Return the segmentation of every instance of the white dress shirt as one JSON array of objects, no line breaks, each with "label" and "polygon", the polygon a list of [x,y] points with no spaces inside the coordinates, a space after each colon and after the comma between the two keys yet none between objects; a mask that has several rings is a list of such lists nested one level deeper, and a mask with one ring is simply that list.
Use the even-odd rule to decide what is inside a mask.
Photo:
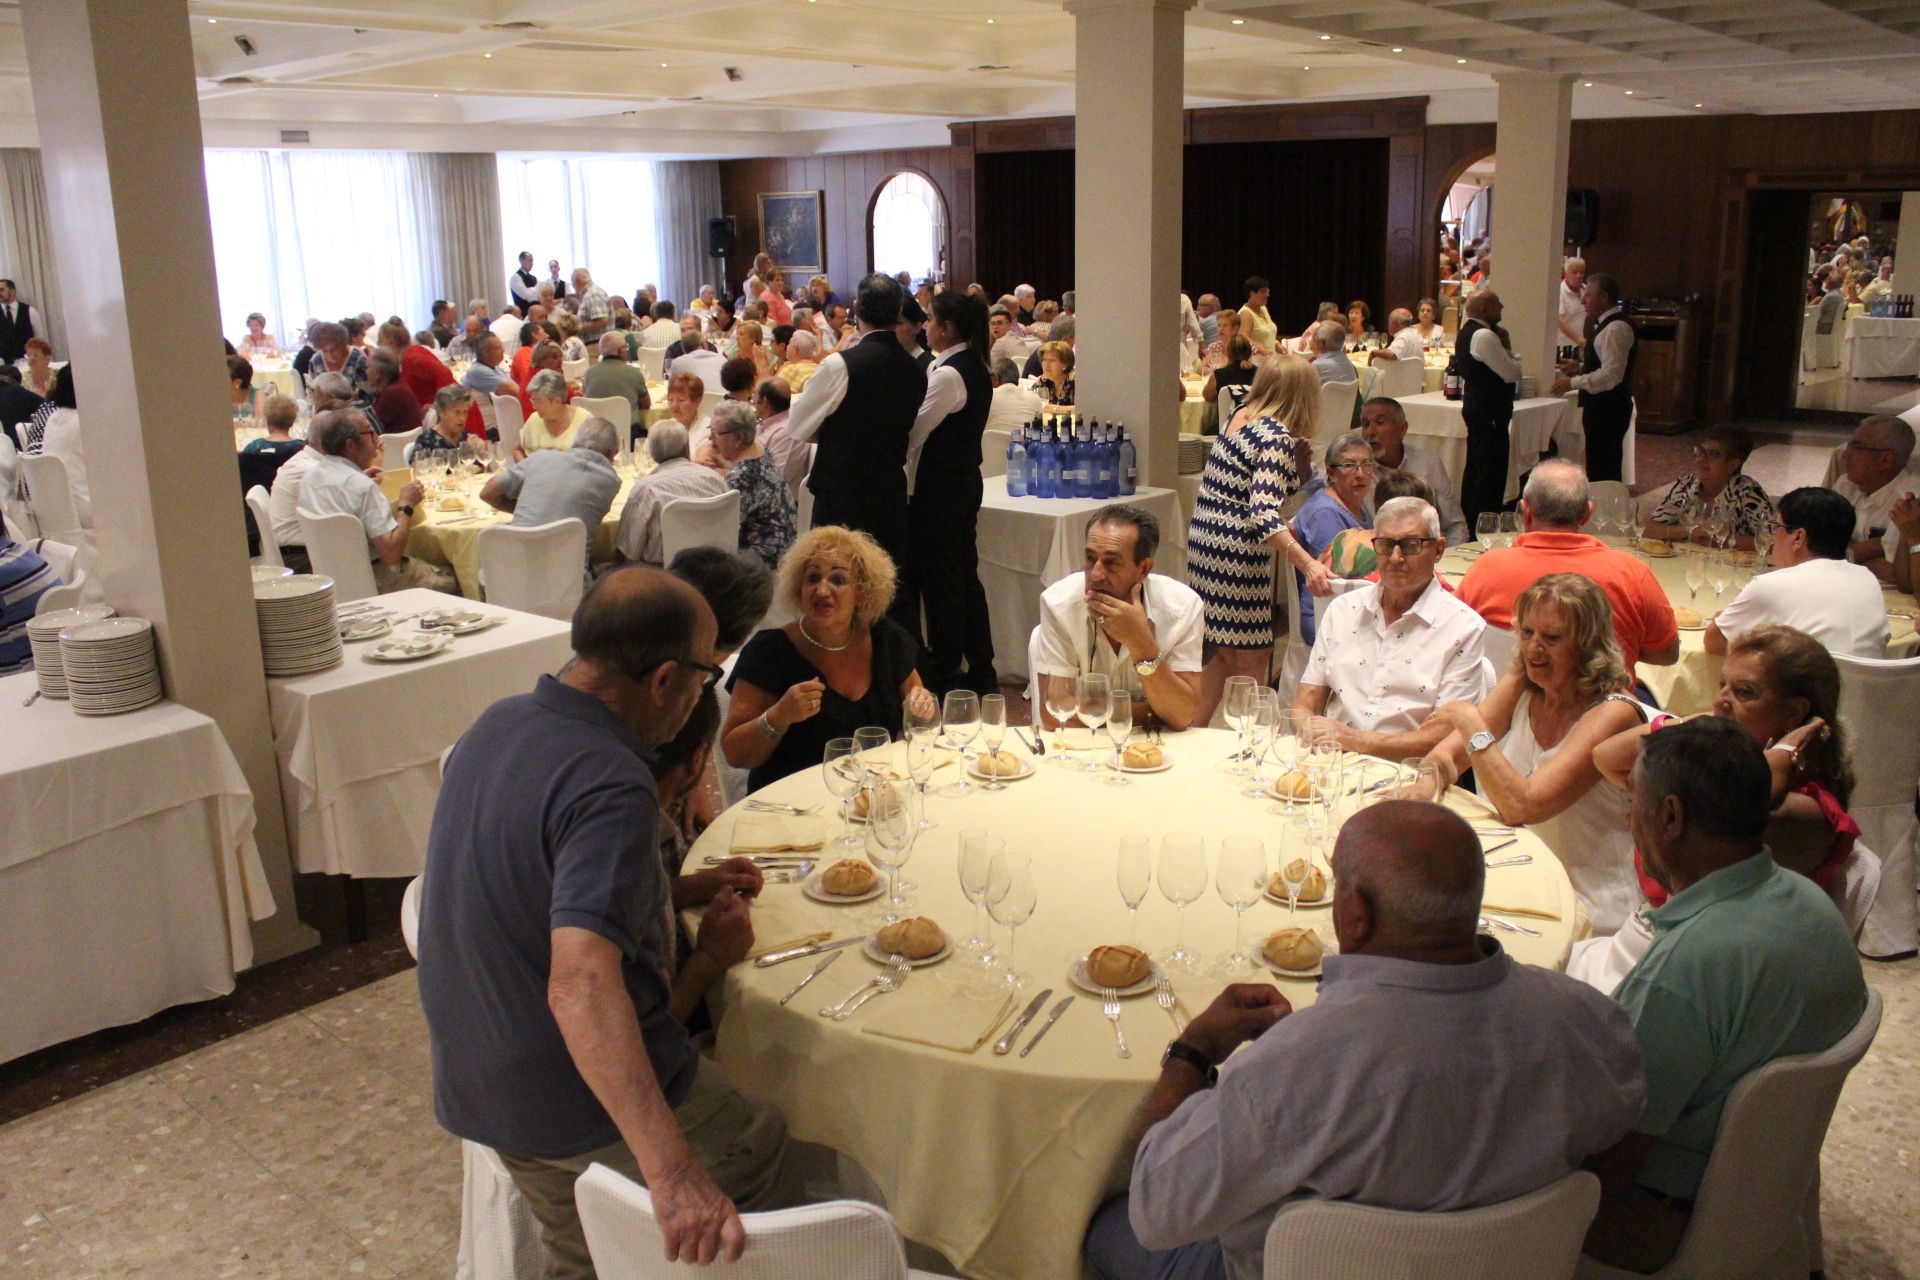
[{"label": "white dress shirt", "polygon": [[640,334],[640,345],[645,348],[656,348],[663,349],[671,345],[680,338],[681,330],[677,322],[660,319],[650,322]]},{"label": "white dress shirt", "polygon": [[1473,332],[1469,351],[1470,355],[1484,364],[1493,372],[1507,382],[1517,384],[1521,376],[1521,367],[1518,360],[1501,341],[1491,327],[1484,327]]},{"label": "white dress shirt", "polygon": [[1879,659],[1885,657],[1889,634],[1886,606],[1879,581],[1869,569],[1841,560],[1817,558],[1755,576],[1713,620],[1729,642],[1758,627],[1776,623],[1791,626],[1814,637],[1831,652],[1854,657]]},{"label": "white dress shirt", "polygon": [[1843,475],[1830,486],[1853,506],[1856,512],[1856,524],[1851,538],[1857,541],[1867,539],[1875,529],[1885,530],[1891,527],[1890,508],[1903,492],[1912,491],[1902,484],[1910,478],[1904,472],[1869,495]]},{"label": "white dress shirt", "polygon": [[[1580,291],[1570,289],[1563,276],[1559,284],[1559,300],[1558,319],[1574,335],[1584,336],[1585,308]],[[1579,344],[1579,337],[1568,337],[1564,329],[1559,335],[1565,340],[1556,344],[1562,346]]]},{"label": "white dress shirt", "polygon": [[509,356],[518,349],[520,328],[526,323],[522,318],[509,314],[505,314],[490,323],[489,331],[502,340],[505,353]]},{"label": "white dress shirt", "polygon": [[1592,343],[1600,359],[1600,366],[1592,372],[1572,377],[1569,381],[1574,389],[1591,393],[1605,392],[1618,386],[1625,377],[1629,354],[1636,338],[1629,323],[1601,325],[1622,309],[1616,306],[1598,318]]},{"label": "white dress shirt", "polygon": [[716,471],[685,458],[670,458],[634,483],[623,509],[617,527],[615,543],[621,561],[660,566],[664,560],[660,516],[665,505],[677,499],[714,497],[727,492],[727,481]]},{"label": "white dress shirt", "polygon": [[715,351],[705,348],[696,351],[686,352],[674,359],[663,372],[668,379],[681,374],[689,374],[700,378],[705,392],[721,392],[720,372],[726,358]]},{"label": "white dress shirt", "polygon": [[1416,326],[1409,324],[1400,329],[1389,342],[1387,350],[1398,360],[1406,360],[1418,363],[1424,361],[1424,343]]},{"label": "white dress shirt", "polygon": [[386,536],[397,524],[391,505],[379,486],[347,458],[324,454],[306,473],[301,483],[299,507],[315,515],[346,514],[354,516],[362,526],[368,541]]},{"label": "white dress shirt", "polygon": [[310,445],[283,463],[276,471],[269,495],[268,511],[275,539],[282,546],[303,546],[306,539],[298,517],[302,483],[305,473],[326,455]]},{"label": "white dress shirt", "polygon": [[929,435],[948,416],[965,407],[967,396],[965,384],[958,370],[949,366],[950,362],[969,349],[969,343],[959,343],[938,355],[929,371],[927,389],[909,436],[908,471],[910,477],[916,472],[919,453]]},{"label": "white dress shirt", "polygon": [[1350,727],[1381,733],[1403,733],[1418,729],[1438,706],[1449,701],[1479,702],[1485,692],[1481,669],[1485,624],[1478,614],[1441,586],[1436,576],[1408,611],[1389,626],[1381,608],[1379,583],[1344,593],[1320,604],[1315,641],[1300,682],[1329,690],[1325,715]]},{"label": "white dress shirt", "polygon": [[1015,383],[1007,383],[994,388],[986,429],[1014,431],[1025,427],[1041,414],[1042,402],[1038,394]]},{"label": "white dress shirt", "polygon": [[[1086,602],[1086,573],[1076,572],[1047,587],[1041,598],[1036,674],[1076,678],[1082,674],[1104,674],[1114,690],[1126,689],[1134,699],[1144,699],[1143,681],[1134,666],[1136,659],[1123,647],[1118,648],[1094,626]],[[1201,670],[1205,611],[1199,595],[1189,586],[1159,574],[1149,574],[1143,585],[1143,605],[1159,648],[1159,660],[1175,672],[1196,673]]]},{"label": "white dress shirt", "polygon": [[843,358],[837,351],[821,360],[816,371],[791,404],[788,430],[797,441],[813,443],[824,421],[843,404],[848,384],[848,372]]}]

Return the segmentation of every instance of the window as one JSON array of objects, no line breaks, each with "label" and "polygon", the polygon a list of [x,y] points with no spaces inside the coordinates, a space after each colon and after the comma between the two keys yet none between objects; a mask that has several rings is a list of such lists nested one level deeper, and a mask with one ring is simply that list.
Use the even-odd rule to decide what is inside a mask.
[{"label": "window", "polygon": [[940,274],[946,231],[945,205],[938,191],[928,180],[915,173],[904,172],[889,178],[875,201],[872,216],[873,270],[890,275],[907,270],[916,281]]},{"label": "window", "polygon": [[625,157],[500,156],[498,160],[503,242],[502,260],[510,271],[523,249],[535,257],[534,274],[545,280],[548,260],[559,259],[564,280],[576,266],[591,270],[595,283],[611,292],[630,296],[644,283],[660,283],[661,263],[656,216],[656,174],[652,161]]}]

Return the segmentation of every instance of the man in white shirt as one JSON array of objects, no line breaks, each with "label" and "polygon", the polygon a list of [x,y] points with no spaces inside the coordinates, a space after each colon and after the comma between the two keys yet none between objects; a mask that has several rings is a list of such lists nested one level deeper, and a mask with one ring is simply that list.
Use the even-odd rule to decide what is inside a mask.
[{"label": "man in white shirt", "polygon": [[1913,491],[1909,478],[1901,476],[1914,453],[1915,429],[1900,418],[1882,414],[1863,419],[1844,447],[1843,464],[1845,474],[1831,486],[1852,505],[1856,516],[1848,558],[1872,571],[1881,581],[1891,581],[1895,575],[1888,551],[1889,512],[1896,500]]},{"label": "man in white shirt", "polygon": [[1883,297],[1892,296],[1891,276],[1893,271],[1894,263],[1892,257],[1883,257],[1880,261],[1876,278],[1861,289],[1860,298],[1863,303],[1870,303]]},{"label": "man in white shirt", "polygon": [[509,283],[513,304],[518,307],[521,313],[536,300],[539,280],[532,272],[534,258],[530,251],[522,251],[518,256],[518,269],[510,274]]},{"label": "man in white shirt", "polygon": [[366,473],[380,458],[378,435],[358,411],[329,411],[316,415],[309,423],[309,439],[323,456],[308,468],[300,484],[299,509],[315,515],[344,514],[354,516],[365,532],[377,588],[383,594],[410,588],[424,588],[458,594],[453,574],[445,568],[410,559],[406,554],[407,541],[425,490],[419,481],[411,481],[401,490],[398,506],[391,506],[379,485]]},{"label": "man in white shirt", "polygon": [[1557,396],[1576,390],[1586,437],[1586,470],[1591,480],[1618,481],[1623,478],[1623,447],[1633,416],[1632,381],[1636,340],[1634,331],[1626,316],[1620,286],[1611,275],[1596,272],[1587,279],[1582,302],[1591,325],[1588,345],[1580,360],[1560,363],[1550,394]]},{"label": "man in white shirt", "polygon": [[1322,322],[1315,327],[1312,337],[1314,355],[1311,362],[1323,385],[1330,383],[1352,383],[1357,381],[1357,372],[1344,349],[1349,330],[1343,322],[1331,319]]},{"label": "man in white shirt", "polygon": [[660,515],[666,504],[677,499],[714,497],[727,491],[727,481],[714,470],[690,460],[688,430],[678,422],[668,419],[654,425],[646,438],[647,450],[657,464],[655,469],[635,482],[623,507],[615,538],[617,557],[623,563],[637,563],[659,567],[665,562]]},{"label": "man in white shirt", "polygon": [[1558,292],[1558,307],[1557,322],[1560,338],[1556,345],[1562,347],[1584,348],[1587,342],[1585,335],[1586,312],[1583,295],[1587,266],[1583,258],[1575,257],[1566,260]]},{"label": "man in white shirt", "polygon": [[500,317],[494,320],[489,326],[489,331],[501,341],[504,355],[511,355],[518,347],[521,327],[525,323],[523,309],[517,306],[508,306]]},{"label": "man in white shirt", "polygon": [[1879,583],[1870,570],[1845,560],[1855,513],[1846,500],[1829,488],[1803,487],[1781,497],[1771,553],[1778,568],[1756,576],[1707,625],[1702,642],[1708,654],[1723,655],[1742,634],[1768,624],[1785,624],[1811,635],[1833,653],[1862,658],[1884,658],[1890,629]]},{"label": "man in white shirt", "polygon": [[1012,358],[993,361],[992,370],[994,381],[993,397],[986,426],[987,430],[1017,431],[1024,428],[1041,413],[1042,402],[1038,394],[1021,386],[1019,367]]},{"label": "man in white shirt", "polygon": [[[684,341],[687,328],[676,319],[674,304],[669,301],[663,300],[654,304],[651,310],[651,320],[639,336],[643,347],[664,349],[677,341]],[[700,327],[696,319],[692,327],[697,332]]]},{"label": "man in white shirt", "polygon": [[1394,308],[1387,317],[1387,329],[1390,339],[1388,347],[1371,353],[1371,363],[1405,361],[1424,362],[1424,345],[1415,326],[1412,312],[1404,308]]},{"label": "man in white shirt", "polygon": [[1449,701],[1478,702],[1486,693],[1481,665],[1486,625],[1478,614],[1440,586],[1434,568],[1447,545],[1436,510],[1420,498],[1393,498],[1381,506],[1374,520],[1374,542],[1381,581],[1322,602],[1314,644],[1292,710],[1314,717],[1313,726],[1332,731],[1344,749],[1395,760],[1424,755],[1446,737],[1448,726],[1431,713]]},{"label": "man in white shirt", "polygon": [[1198,706],[1205,610],[1197,593],[1184,584],[1151,572],[1161,533],[1157,517],[1139,507],[1119,503],[1095,512],[1086,526],[1085,569],[1050,586],[1042,593],[1035,676],[1042,697],[1033,710],[1047,728],[1060,727],[1044,706],[1049,685],[1072,684],[1083,674],[1105,674],[1113,690],[1126,689],[1134,699],[1134,723],[1144,723],[1149,712],[1168,728],[1182,730],[1192,723]]},{"label": "man in white shirt", "polygon": [[[1361,408],[1360,432],[1372,449],[1377,465],[1419,476],[1433,492],[1445,535],[1450,545],[1461,545],[1469,540],[1470,534],[1450,475],[1444,462],[1437,455],[1404,443],[1409,426],[1403,408],[1398,400],[1388,397],[1374,397],[1365,401]],[[1410,327],[1405,332],[1418,332]]]},{"label": "man in white shirt", "polygon": [[[298,568],[305,570],[304,534],[298,518],[301,485],[305,472],[324,456],[313,444],[310,427],[307,447],[287,460],[277,469],[269,495],[269,516],[276,541],[280,544],[284,558],[291,549]],[[349,407],[353,392],[352,383],[341,373],[322,373],[308,381],[308,394],[313,415]]]}]

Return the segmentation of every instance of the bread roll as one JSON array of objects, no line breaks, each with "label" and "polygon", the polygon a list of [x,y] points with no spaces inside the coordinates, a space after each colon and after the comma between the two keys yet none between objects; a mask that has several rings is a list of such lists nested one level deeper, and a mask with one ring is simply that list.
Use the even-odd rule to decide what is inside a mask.
[{"label": "bread roll", "polygon": [[1123,752],[1124,767],[1140,769],[1157,767],[1164,762],[1164,752],[1159,745],[1149,742],[1128,743]]},{"label": "bread roll", "polygon": [[1662,556],[1674,554],[1674,549],[1672,544],[1664,540],[1655,538],[1644,538],[1641,543],[1642,549],[1650,555]]},{"label": "bread roll", "polygon": [[877,875],[873,868],[865,862],[855,859],[844,859],[826,868],[821,874],[821,886],[826,892],[842,895],[854,895],[868,892],[877,882]]},{"label": "bread roll", "polygon": [[1698,628],[1704,626],[1702,614],[1691,608],[1677,605],[1673,610],[1676,626],[1680,628]]},{"label": "bread roll", "polygon": [[874,788],[863,787],[856,793],[853,804],[854,815],[863,818],[867,817],[873,796],[877,793],[882,793],[889,798],[897,797],[898,791],[890,782]]},{"label": "bread roll", "polygon": [[1282,928],[1269,936],[1263,947],[1263,955],[1279,969],[1298,972],[1312,969],[1319,964],[1323,954],[1323,946],[1317,933],[1312,928]]},{"label": "bread roll", "polygon": [[1313,791],[1311,782],[1304,772],[1295,771],[1284,774],[1277,778],[1273,784],[1274,793],[1283,797],[1290,796],[1295,799],[1304,800],[1312,799]]},{"label": "bread roll", "polygon": [[[1324,897],[1327,889],[1327,878],[1320,868],[1307,864],[1304,859],[1294,859],[1287,866],[1287,873],[1298,875],[1305,874],[1298,892],[1299,901],[1315,901]],[[1287,895],[1286,874],[1273,876],[1268,890],[1276,897],[1284,899]]]},{"label": "bread roll", "polygon": [[1151,971],[1151,964],[1147,955],[1132,946],[1122,945],[1104,945],[1093,948],[1086,960],[1087,977],[1093,986],[1122,988],[1131,986],[1145,978]]},{"label": "bread roll", "polygon": [[977,770],[984,775],[1000,777],[1009,777],[1018,775],[1024,770],[1020,758],[1010,751],[1003,750],[990,755],[983,755],[977,762]]},{"label": "bread roll", "polygon": [[437,506],[440,511],[447,512],[456,512],[465,510],[465,503],[462,497],[455,495],[446,495],[439,500]]},{"label": "bread roll", "polygon": [[939,953],[947,944],[947,936],[937,923],[926,917],[911,917],[880,928],[874,936],[875,949],[888,955],[899,954],[911,960],[925,959]]}]

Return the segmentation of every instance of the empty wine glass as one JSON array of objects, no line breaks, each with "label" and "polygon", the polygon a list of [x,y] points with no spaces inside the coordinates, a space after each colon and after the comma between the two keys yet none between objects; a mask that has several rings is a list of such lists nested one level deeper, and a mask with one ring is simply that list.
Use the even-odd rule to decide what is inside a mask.
[{"label": "empty wine glass", "polygon": [[1047,713],[1060,725],[1056,732],[1056,747],[1051,762],[1057,765],[1073,765],[1072,757],[1066,746],[1066,729],[1078,714],[1079,696],[1075,680],[1065,677],[1051,677],[1042,675],[1040,679],[1045,688],[1044,697]]},{"label": "empty wine glass", "polygon": [[847,849],[858,849],[863,841],[853,832],[851,817],[851,802],[859,787],[860,779],[856,758],[858,749],[854,737],[831,738],[825,745],[823,755],[823,776],[829,792],[839,800],[842,819],[842,831],[836,842]]},{"label": "empty wine glass", "polygon": [[963,765],[959,778],[948,790],[954,797],[965,797],[974,791],[967,778],[971,763],[971,745],[980,728],[980,707],[978,695],[970,690],[957,689],[947,692],[943,704],[943,725],[946,736],[960,745]]},{"label": "empty wine glass", "polygon": [[[1304,770],[1311,788],[1312,797],[1323,815],[1320,820],[1331,826],[1342,782],[1342,752],[1336,739],[1328,735],[1321,735],[1310,742],[1306,756]],[[1315,821],[1309,809],[1309,822]]]},{"label": "empty wine glass", "polygon": [[1220,959],[1220,971],[1227,976],[1244,974],[1255,966],[1243,942],[1243,915],[1263,894],[1267,876],[1264,846],[1256,836],[1235,835],[1222,839],[1215,875],[1216,889],[1220,897],[1235,913],[1234,948]]},{"label": "empty wine glass", "polygon": [[[988,763],[992,764],[999,751],[1007,732],[1007,709],[1004,695],[995,693],[983,696],[980,700],[980,714],[981,736],[985,746]],[[1000,778],[997,768],[982,770],[989,775],[984,789],[991,791],[1005,790],[1005,784]]]},{"label": "empty wine glass", "polygon": [[853,735],[858,751],[860,769],[868,781],[892,777],[892,771],[884,756],[884,749],[891,743],[891,735],[887,729],[875,726],[858,728]]},{"label": "empty wine glass", "polygon": [[1156,879],[1161,894],[1177,908],[1176,946],[1164,957],[1164,967],[1185,974],[1199,973],[1197,956],[1186,948],[1184,933],[1184,909],[1204,893],[1208,877],[1203,836],[1194,833],[1179,832],[1163,835]]},{"label": "empty wine glass", "polygon": [[1499,513],[1492,511],[1481,511],[1477,517],[1475,527],[1476,537],[1483,550],[1492,550],[1499,546]]},{"label": "empty wine glass", "polygon": [[958,878],[966,900],[974,906],[973,932],[959,944],[962,950],[976,955],[983,967],[990,967],[998,961],[994,955],[990,935],[985,932],[983,919],[992,858],[1004,848],[1004,842],[982,829],[963,829],[959,835]]},{"label": "empty wine glass", "polygon": [[1499,524],[1501,543],[1504,547],[1513,547],[1522,530],[1521,519],[1517,512],[1501,512]]},{"label": "empty wine glass", "polygon": [[[1308,713],[1295,711],[1289,708],[1279,711],[1281,719],[1276,722],[1272,751],[1282,779],[1299,770],[1305,750],[1305,738],[1311,717]],[[1286,812],[1292,815],[1295,798],[1289,785],[1282,796]]]},{"label": "empty wine glass", "polygon": [[1251,785],[1242,793],[1250,797],[1264,795],[1265,785],[1259,777],[1259,764],[1273,744],[1280,712],[1277,691],[1261,686],[1253,690],[1253,702],[1244,721],[1248,746],[1249,760],[1246,772],[1251,775]]},{"label": "empty wine glass", "polygon": [[1116,875],[1118,888],[1129,914],[1129,944],[1138,947],[1138,911],[1151,886],[1152,866],[1149,840],[1146,836],[1130,835],[1120,839]]},{"label": "empty wine glass", "polygon": [[[1112,693],[1108,677],[1100,673],[1086,673],[1079,677],[1077,687],[1079,698],[1077,715],[1096,736],[1111,711]],[[1097,773],[1103,769],[1097,749],[1097,736],[1096,749],[1086,768],[1088,772]]]},{"label": "empty wine glass", "polygon": [[878,926],[892,924],[904,918],[904,912],[915,903],[901,891],[897,874],[910,856],[914,838],[917,833],[906,798],[892,783],[883,780],[868,783],[864,790],[867,800],[867,851],[871,860],[888,873],[888,890],[883,911],[877,922]]},{"label": "empty wine glass", "polygon": [[1730,553],[1724,549],[1711,552],[1708,565],[1708,571],[1717,609],[1728,585],[1731,571]]},{"label": "empty wine glass", "polygon": [[1030,918],[1037,904],[1037,889],[1031,871],[1031,860],[1027,855],[1002,852],[993,857],[990,864],[987,904],[991,918],[1008,929],[1005,987],[1017,989],[1027,986],[1029,979],[1015,970],[1016,929]]},{"label": "empty wine glass", "polygon": [[1106,724],[1107,732],[1114,749],[1111,765],[1112,773],[1109,783],[1116,786],[1130,786],[1131,782],[1124,772],[1124,746],[1132,730],[1133,706],[1131,692],[1123,688],[1111,691],[1109,708]]},{"label": "empty wine glass", "polygon": [[938,740],[940,735],[940,715],[937,706],[917,711],[910,701],[903,712],[903,736],[905,740],[908,771],[919,793],[920,809],[917,825],[922,832],[938,825],[926,812],[928,786],[937,761]]},{"label": "empty wine glass", "polygon": [[1690,601],[1696,601],[1698,589],[1704,584],[1706,574],[1702,559],[1703,553],[1699,548],[1691,548],[1686,551],[1685,580],[1689,593]]},{"label": "empty wine glass", "polygon": [[1236,749],[1228,760],[1228,772],[1239,776],[1247,771],[1243,763],[1246,751],[1245,722],[1252,703],[1252,695],[1256,684],[1251,676],[1228,676],[1224,682],[1221,708],[1223,721],[1236,734]]}]

